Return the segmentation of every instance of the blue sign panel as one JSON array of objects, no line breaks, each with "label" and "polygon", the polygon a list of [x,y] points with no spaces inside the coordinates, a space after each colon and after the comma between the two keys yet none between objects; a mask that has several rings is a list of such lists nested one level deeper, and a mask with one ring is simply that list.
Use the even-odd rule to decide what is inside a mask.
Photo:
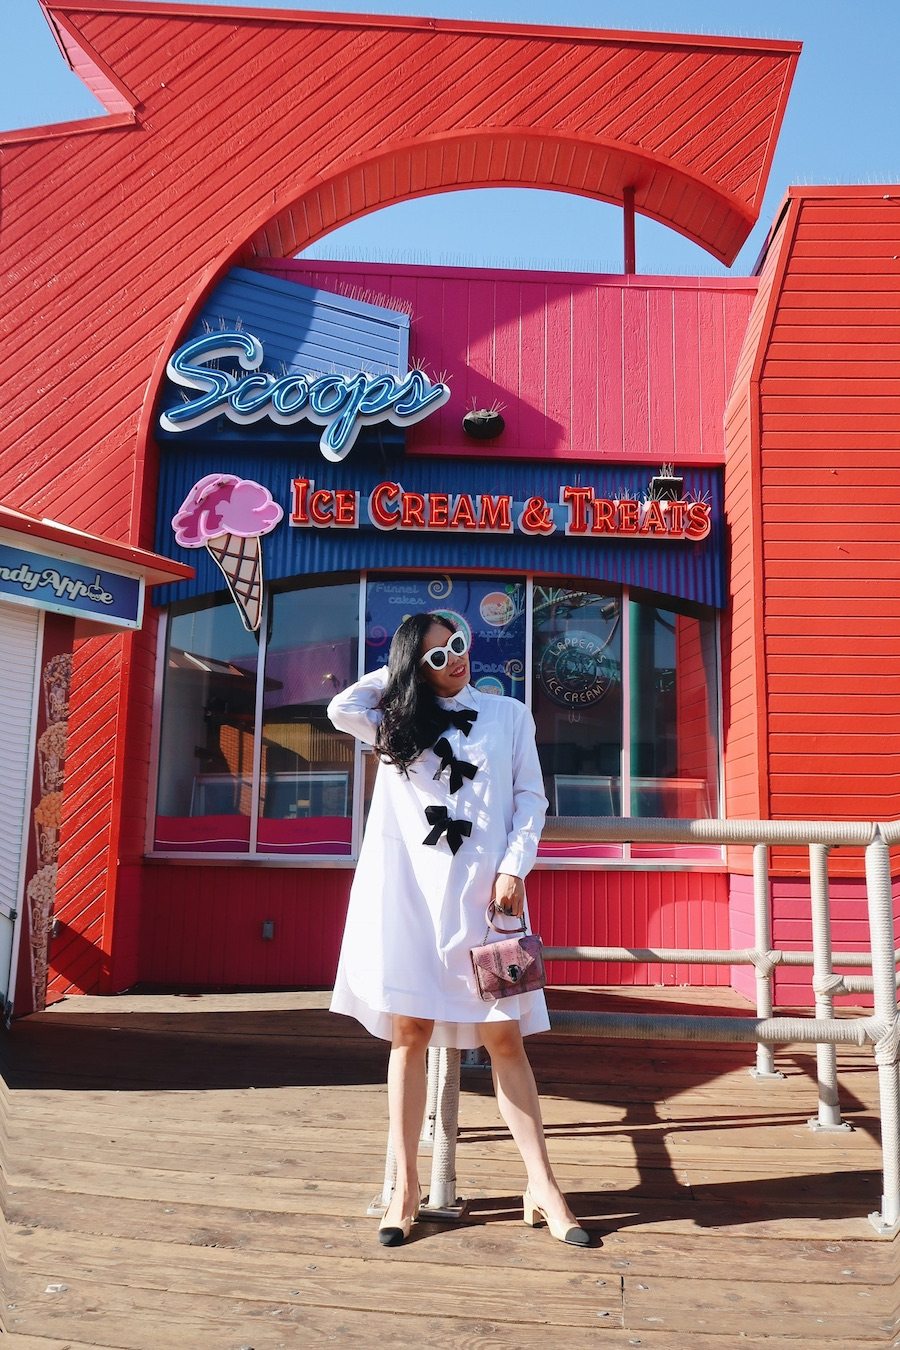
[{"label": "blue sign panel", "polygon": [[[428,569],[443,574],[460,569],[603,580],[715,606],[726,603],[722,474],[718,469],[691,467],[680,469],[682,498],[703,505],[710,532],[697,541],[658,534],[566,532],[566,523],[580,528],[588,518],[579,519],[579,501],[560,507],[561,490],[577,494],[588,488],[591,502],[640,501],[648,494],[652,466],[608,463],[595,466],[507,462],[407,459],[393,484],[383,487],[391,474],[382,464],[363,465],[352,460],[326,467],[321,460],[259,447],[227,458],[229,472],[267,487],[284,509],[284,517],[264,539],[266,583],[304,575],[341,571]],[[499,515],[496,529],[461,530],[404,528],[399,483],[405,493],[427,496],[433,518],[438,489],[452,499],[457,514],[462,496],[478,504],[476,527],[484,517],[485,498],[495,507],[508,495],[510,530],[500,530],[506,519]],[[156,546],[161,553],[172,553],[172,516],[202,477],[225,467],[217,455],[199,449],[165,457],[160,473]],[[158,605],[214,592],[223,583],[206,549],[195,549],[188,559],[196,568],[195,578],[153,591]],[[327,495],[327,511],[304,528],[290,523],[296,501],[295,482],[302,477]],[[539,496],[554,530],[544,533],[522,532],[518,518],[523,505]],[[356,518],[360,526],[377,489],[384,522],[380,528],[356,528],[344,521],[338,504],[358,503]],[[300,506],[314,507],[311,489]]]},{"label": "blue sign panel", "polygon": [[525,585],[523,580],[437,575],[426,577],[370,577],[366,592],[366,672],[385,666],[393,633],[407,615],[428,610],[448,616],[456,628],[465,632],[470,641],[471,681],[482,693],[510,695],[524,701],[525,677]]},{"label": "blue sign panel", "polygon": [[118,626],[136,628],[140,625],[143,587],[140,579],[90,567],[63,559],[53,558],[8,544],[0,544],[0,598],[28,606]]}]

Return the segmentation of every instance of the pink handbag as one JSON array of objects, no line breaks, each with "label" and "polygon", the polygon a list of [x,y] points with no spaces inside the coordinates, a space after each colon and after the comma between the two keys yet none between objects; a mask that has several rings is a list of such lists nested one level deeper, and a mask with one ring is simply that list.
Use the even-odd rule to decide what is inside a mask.
[{"label": "pink handbag", "polygon": [[[476,984],[482,1001],[492,1001],[544,988],[546,979],[541,938],[537,935],[527,933],[524,915],[520,918],[521,930],[510,933],[509,929],[500,928],[493,922],[497,907],[491,901],[486,914],[488,924],[483,945],[472,948],[470,952]],[[503,940],[487,942],[491,930],[508,935]]]}]

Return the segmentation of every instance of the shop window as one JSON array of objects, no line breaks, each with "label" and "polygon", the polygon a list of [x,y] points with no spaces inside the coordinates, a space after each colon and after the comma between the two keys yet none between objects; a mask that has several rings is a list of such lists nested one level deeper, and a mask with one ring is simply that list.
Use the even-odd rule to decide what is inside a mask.
[{"label": "shop window", "polygon": [[574,818],[624,815],[621,776],[623,735],[622,598],[613,590],[581,590],[549,581],[535,582],[533,589],[532,706],[549,809],[539,854],[546,857],[623,857],[619,845],[594,845],[573,839],[567,822]]},{"label": "shop window", "polygon": [[155,847],[164,851],[244,852],[249,848],[253,790],[254,730],[258,654],[255,638],[244,629],[235,606],[228,598],[200,603],[172,614],[169,621],[161,727]]},{"label": "shop window", "polygon": [[260,794],[257,851],[269,854],[350,856],[351,846],[355,754],[352,740],[336,731],[325,713],[331,698],[358,678],[359,584],[355,582],[311,587],[272,594],[270,628],[266,650],[261,739]]},{"label": "shop window", "polygon": [[[718,814],[719,711],[716,632],[713,618],[634,601],[628,605],[629,625],[630,711],[630,816],[688,818],[713,817]],[[707,856],[709,849],[633,844],[632,857]]]},{"label": "shop window", "polygon": [[623,847],[578,841],[572,821],[611,816],[678,818],[714,817],[718,812],[719,756],[719,683],[715,616],[710,612],[671,608],[628,599],[628,592],[609,587],[576,588],[537,579],[533,587],[532,702],[549,811],[540,849],[541,857],[716,860],[721,851],[707,846],[674,846],[636,843]]},{"label": "shop window", "polygon": [[[510,695],[531,704],[549,809],[539,854],[548,861],[717,860],[721,851],[710,847],[596,843],[576,837],[584,822],[616,816],[695,818],[719,814],[719,672],[715,613],[696,606],[629,595],[628,588],[554,580],[427,574],[328,580],[270,589],[260,642],[243,628],[236,607],[224,596],[180,606],[169,614],[162,707],[155,848],[162,853],[223,853],[351,860],[370,801],[378,757],[332,727],[325,710],[334,693],[386,662],[392,633],[407,614],[428,609],[445,612],[472,637],[472,681],[481,692]],[[364,586],[365,622],[360,634],[360,585]]]}]

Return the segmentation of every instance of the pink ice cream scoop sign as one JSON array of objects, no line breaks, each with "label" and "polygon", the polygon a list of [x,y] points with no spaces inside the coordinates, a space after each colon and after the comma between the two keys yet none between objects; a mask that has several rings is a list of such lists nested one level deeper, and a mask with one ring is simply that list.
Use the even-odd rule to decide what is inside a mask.
[{"label": "pink ice cream scoop sign", "polygon": [[195,484],[172,521],[177,542],[185,548],[203,547],[210,538],[226,533],[247,537],[269,533],[283,517],[283,509],[273,498],[268,489],[253,480],[244,480],[230,474],[221,473],[207,475]]},{"label": "pink ice cream scoop sign", "polygon": [[206,548],[224,576],[245,628],[255,632],[260,626],[263,604],[263,581],[261,537],[274,529],[283,516],[283,509],[263,485],[224,472],[205,476],[193,486],[172,521],[177,543],[186,548]]}]

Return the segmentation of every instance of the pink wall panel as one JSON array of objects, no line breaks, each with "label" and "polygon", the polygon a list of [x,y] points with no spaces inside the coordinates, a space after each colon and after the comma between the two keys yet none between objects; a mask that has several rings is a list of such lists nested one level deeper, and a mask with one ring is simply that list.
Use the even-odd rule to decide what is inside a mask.
[{"label": "pink wall panel", "polygon": [[[249,869],[235,867],[144,865],[139,982],[151,985],[213,987],[330,986],[334,976],[352,872],[342,869]],[[260,927],[267,918],[275,921],[275,940],[263,941]]]},{"label": "pink wall panel", "polygon": [[[548,871],[537,870],[527,880],[533,924],[547,945],[582,945],[724,947],[728,944],[728,878],[718,873]],[[687,965],[550,962],[550,982],[565,984],[728,984],[728,969]]]},{"label": "pink wall panel", "polygon": [[[735,949],[753,948],[754,944],[753,891],[753,876],[737,874],[729,877],[729,920],[730,930],[729,945]],[[755,1002],[755,974],[753,968],[745,966],[731,966],[731,982],[733,988]]]},{"label": "pink wall panel", "polygon": [[[348,869],[255,868],[144,864],[142,882],[139,982],[143,984],[205,987],[242,986],[329,986],[335,973],[352,872]],[[539,871],[532,872],[527,885],[533,925],[548,945],[700,946],[723,947],[728,944],[728,884],[725,875],[714,873]],[[549,972],[552,983],[616,984],[728,984],[726,968],[553,962]],[[276,940],[265,943],[260,934],[264,919],[275,920]]]},{"label": "pink wall panel", "polygon": [[453,391],[451,402],[408,433],[410,453],[484,455],[484,447],[465,438],[459,425],[466,409],[500,405],[507,427],[489,451],[499,458],[546,458],[716,462],[724,460],[722,410],[756,291],[756,278],[661,278],[508,272],[282,260],[258,264],[263,270],[281,277],[390,305],[392,295],[411,306],[411,354],[433,375],[447,375]]}]

